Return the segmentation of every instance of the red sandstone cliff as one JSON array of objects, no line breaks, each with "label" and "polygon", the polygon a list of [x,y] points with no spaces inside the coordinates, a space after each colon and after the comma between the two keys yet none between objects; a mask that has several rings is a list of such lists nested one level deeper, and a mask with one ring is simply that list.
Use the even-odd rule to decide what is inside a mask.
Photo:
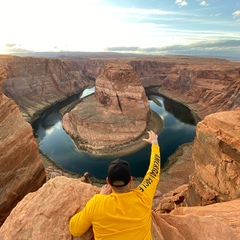
[{"label": "red sandstone cliff", "polygon": [[80,92],[88,85],[90,80],[83,74],[81,68],[79,68],[78,62],[74,62],[70,60],[63,61],[59,59],[36,58],[30,57],[27,58],[3,56],[0,59],[0,65],[6,69],[7,73],[7,79],[3,85],[3,91],[5,95],[11,98],[16,102],[24,116],[27,120],[31,120],[34,118],[45,109],[55,103],[65,99],[75,94]]},{"label": "red sandstone cliff", "polygon": [[[194,151],[193,158],[195,162],[195,172],[190,179],[190,183],[173,192],[172,198],[167,199],[169,205],[173,199],[173,208],[175,204],[202,205],[222,201],[228,201],[202,207],[186,208],[178,208],[170,213],[162,215],[157,210],[153,217],[153,239],[191,239],[207,240],[212,238],[219,239],[239,239],[240,231],[239,223],[240,211],[240,204],[238,199],[232,201],[231,199],[239,198],[239,135],[239,111],[236,111],[239,107],[239,65],[230,63],[226,61],[216,61],[210,65],[212,60],[192,63],[182,59],[180,63],[174,63],[168,75],[164,77],[160,70],[155,72],[162,84],[160,91],[176,99],[185,103],[198,112],[202,117],[211,112],[215,112],[224,109],[231,109],[235,111],[215,114],[207,117],[198,125],[196,138],[194,142]],[[84,203],[95,191],[92,186],[84,188],[77,183],[57,179],[43,186],[39,191],[27,195],[14,210],[0,229],[0,238],[5,239],[15,239],[19,237],[23,239],[42,239],[45,233],[48,239],[71,239],[67,229],[68,219],[74,212],[78,210],[79,202]],[[5,126],[0,130],[2,147],[1,152],[6,152],[9,161],[4,161],[4,166],[10,172],[1,174],[5,180],[12,179],[12,175],[16,177],[18,185],[21,178],[19,174],[25,174],[29,178],[29,173],[23,166],[22,162],[12,163],[20,158],[31,160],[36,158],[36,143],[31,145],[32,135],[28,133],[30,126],[21,123],[18,110],[12,101],[1,94],[0,98],[1,114],[0,127]],[[150,72],[149,67],[143,68],[142,72],[137,69],[139,60],[134,60],[134,70],[141,72],[141,76],[147,76]],[[17,124],[22,128],[11,131],[8,124],[17,125],[13,121],[13,114]],[[24,143],[28,148],[19,150],[19,155],[15,155],[19,145]],[[145,87],[151,83],[151,79],[146,77]],[[10,197],[14,196],[19,191],[12,189]],[[12,139],[16,133],[21,142]],[[73,196],[70,206],[68,201],[70,196]],[[94,74],[94,67],[88,74]],[[147,64],[154,69],[154,64]],[[20,189],[27,189],[24,184]],[[34,167],[38,168],[39,164],[35,163]],[[28,134],[22,134],[23,129]],[[57,230],[53,234],[52,229]],[[79,69],[81,64],[77,63]],[[8,122],[6,126],[2,123]],[[28,165],[29,170],[33,168]],[[97,60],[94,64],[98,65]],[[87,196],[83,195],[85,191]]]},{"label": "red sandstone cliff", "polygon": [[[239,109],[240,102],[239,97],[239,76],[240,68],[239,63],[235,63],[220,59],[190,57],[173,56],[169,57],[146,57],[118,59],[118,61],[129,63],[133,68],[138,78],[144,87],[153,86],[159,86],[159,92],[185,104],[195,111],[202,118],[209,114],[220,111],[225,111]],[[44,109],[55,103],[83,90],[88,85],[91,80],[95,80],[98,76],[103,66],[109,62],[116,61],[116,59],[106,58],[95,58],[83,59],[79,58],[71,59],[66,58],[58,59],[0,56],[0,66],[4,66],[8,74],[8,77],[3,86],[4,93],[15,101],[26,118],[29,119],[36,115]]]},{"label": "red sandstone cliff", "polygon": [[[233,200],[240,198],[240,188],[239,190],[240,178],[240,111],[228,111],[226,112],[221,112],[209,115],[197,124],[196,132],[196,136],[194,140],[192,159],[188,159],[193,162],[195,166],[194,172],[190,175],[188,183],[177,188],[167,193],[159,203],[159,205],[156,209],[156,212],[171,212],[174,208],[178,208],[180,206],[201,206]],[[183,166],[183,170],[187,169]],[[182,169],[178,169],[179,172]]]},{"label": "red sandstone cliff", "polygon": [[209,115],[197,125],[196,134],[194,144],[193,159],[195,163],[195,172],[191,177],[188,191],[185,197],[185,203],[190,206],[195,205],[205,205],[217,202],[229,201],[240,197],[240,174],[239,176],[240,168],[240,111],[229,111],[227,112],[221,112]]},{"label": "red sandstone cliff", "polygon": [[179,65],[175,65],[164,80],[162,86],[159,90],[159,92],[166,94],[174,99],[184,103],[192,109],[196,111],[198,115],[202,118],[212,113],[223,111],[236,110],[240,110],[240,64],[223,61],[220,62],[212,60],[200,64],[196,62]]},{"label": "red sandstone cliff", "polygon": [[17,106],[13,101],[2,94],[2,84],[6,76],[6,71],[0,68],[0,127],[0,174],[1,178],[0,185],[0,225],[2,224],[14,206],[28,193],[37,190],[45,181],[45,172],[38,153],[38,146],[34,138],[30,124],[25,122]]}]

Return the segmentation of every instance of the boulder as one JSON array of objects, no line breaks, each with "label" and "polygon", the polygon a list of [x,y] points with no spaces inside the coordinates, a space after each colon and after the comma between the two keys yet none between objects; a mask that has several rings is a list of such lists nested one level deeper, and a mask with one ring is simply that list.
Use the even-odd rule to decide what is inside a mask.
[{"label": "boulder", "polygon": [[[69,220],[74,214],[84,207],[87,201],[100,190],[98,188],[90,184],[84,183],[79,179],[73,179],[62,176],[60,177],[56,177],[51,179],[46,183],[37,191],[33,193],[29,193],[13,210],[3,225],[0,229],[0,239],[9,240],[17,239],[26,240],[41,240],[45,239],[50,240],[71,240],[72,237],[69,231]],[[90,240],[93,235],[91,229],[81,237],[75,238],[73,239]]]},{"label": "boulder", "polygon": [[207,206],[186,207],[178,208],[174,210],[169,214],[158,214],[154,212],[152,216],[152,220],[153,232],[152,230],[153,239],[160,240],[210,240],[216,239],[221,240],[231,239],[238,240],[240,239],[240,226],[239,222],[240,214],[240,199],[236,199],[228,202],[212,204]]}]

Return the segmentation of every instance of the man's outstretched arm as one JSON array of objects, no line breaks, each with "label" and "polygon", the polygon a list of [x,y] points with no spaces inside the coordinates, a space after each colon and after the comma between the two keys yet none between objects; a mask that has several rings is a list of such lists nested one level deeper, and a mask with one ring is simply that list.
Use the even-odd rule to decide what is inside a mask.
[{"label": "man's outstretched arm", "polygon": [[142,139],[145,141],[151,144],[151,153],[149,167],[145,176],[141,184],[140,184],[138,188],[143,192],[144,192],[152,199],[154,195],[160,176],[160,149],[158,143],[158,136],[153,131],[149,131],[148,134],[149,134],[149,138],[147,139]]}]

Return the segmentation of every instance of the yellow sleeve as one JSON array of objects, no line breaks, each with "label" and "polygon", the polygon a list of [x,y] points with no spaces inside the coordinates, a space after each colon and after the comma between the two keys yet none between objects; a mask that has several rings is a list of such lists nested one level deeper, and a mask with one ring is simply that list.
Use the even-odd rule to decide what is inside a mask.
[{"label": "yellow sleeve", "polygon": [[79,212],[73,216],[70,220],[69,227],[70,233],[74,236],[80,236],[84,234],[91,226],[92,225],[91,220],[92,218],[91,209],[93,205],[94,197],[93,198],[89,200],[85,207]]},{"label": "yellow sleeve", "polygon": [[160,147],[157,145],[152,145],[151,147],[151,151],[150,162],[149,167],[145,176],[142,182],[138,187],[139,190],[148,196],[149,199],[152,200],[154,196],[158,182],[160,178]]}]

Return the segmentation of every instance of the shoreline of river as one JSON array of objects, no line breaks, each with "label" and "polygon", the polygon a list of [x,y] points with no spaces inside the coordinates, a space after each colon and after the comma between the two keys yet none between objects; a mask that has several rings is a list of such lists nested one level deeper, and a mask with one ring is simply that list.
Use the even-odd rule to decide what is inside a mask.
[{"label": "shoreline of river", "polygon": [[192,115],[195,122],[195,124],[196,124],[201,121],[202,121],[202,119],[198,114],[197,110],[192,107],[191,106],[191,105],[183,101],[182,101],[178,98],[174,98],[174,97],[169,95],[169,92],[165,93],[166,92],[162,91],[161,87],[157,86],[158,87],[153,87],[151,88],[151,92],[162,96],[165,98],[173,100],[173,101],[181,104],[188,108],[191,112]]},{"label": "shoreline of river", "polygon": [[[145,131],[144,133],[134,140],[125,144],[119,145],[109,148],[105,150],[108,151],[108,155],[114,155],[113,152],[115,153],[124,155],[133,153],[141,149],[147,145],[149,143],[147,143],[141,139],[148,137]],[[79,174],[74,172],[69,171],[63,168],[56,163],[52,160],[45,154],[39,149],[39,154],[45,168],[45,171],[49,166],[57,171],[59,175],[66,175],[66,173],[69,177],[78,178],[84,177]],[[161,131],[163,127],[163,123],[161,119],[155,112],[151,110],[151,114],[150,115],[149,120],[146,131],[151,130],[152,130],[159,134]],[[94,183],[100,184],[104,184],[105,180],[95,178],[90,176],[91,181]],[[142,178],[133,178],[138,181],[142,181]]]},{"label": "shoreline of river", "polygon": [[[163,194],[175,189],[183,184],[188,183],[189,177],[194,171],[194,163],[192,159],[193,143],[185,143],[178,148],[168,159],[167,164],[161,169],[161,173],[160,180],[158,184],[157,189]],[[80,179],[84,177],[83,176],[74,172],[69,171],[59,166],[46,155],[43,152],[39,151],[39,155],[42,162],[44,166],[47,175],[47,180],[57,176],[65,176],[71,178],[76,178]],[[100,187],[106,183],[106,179],[99,179],[89,176],[91,181],[94,186]],[[142,181],[144,179],[140,177],[137,178],[133,176],[133,183],[136,188]],[[49,170],[52,171],[49,174]]]},{"label": "shoreline of river", "polygon": [[[143,141],[142,142],[142,138],[146,138],[147,136],[147,132],[145,131],[143,135],[138,137],[137,142],[135,138],[135,140],[120,146],[121,145],[115,147],[114,152],[118,151],[120,150],[116,148],[119,148],[121,149],[123,155],[125,154],[129,154],[137,151],[141,149],[147,145],[147,143]],[[39,150],[45,169],[49,167],[53,169],[49,171],[54,171],[54,169],[56,170],[57,174],[64,175],[66,176],[66,173],[69,177],[78,178],[82,178],[83,176],[74,172],[64,169],[46,156],[46,155]],[[157,128],[156,127],[156,125],[160,124],[159,131],[160,132],[162,131],[163,127],[163,121],[158,122],[159,118],[159,115],[153,111],[151,112],[155,113],[150,115],[152,115],[156,114],[158,118],[151,117],[156,120],[154,121],[149,121],[147,130],[154,130],[157,132],[153,127]],[[170,157],[175,154],[173,153],[169,158],[166,163],[163,169],[162,168],[162,173],[170,171],[173,165],[176,165],[177,158],[174,161],[170,160]],[[97,184],[105,184],[105,180],[94,178],[90,176],[89,176],[94,185]],[[151,98],[157,105],[161,106],[161,104],[157,99],[153,99]],[[140,178],[134,178],[138,181],[142,180],[141,176]],[[161,94],[161,93],[157,92],[157,90],[156,93]],[[155,92],[155,91],[152,91],[152,93]],[[111,151],[114,149],[110,149]]]}]

